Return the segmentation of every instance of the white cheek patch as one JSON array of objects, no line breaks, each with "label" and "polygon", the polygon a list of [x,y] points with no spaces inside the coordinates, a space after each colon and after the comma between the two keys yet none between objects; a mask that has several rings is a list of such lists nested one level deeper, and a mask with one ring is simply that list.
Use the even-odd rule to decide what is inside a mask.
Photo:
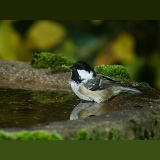
[{"label": "white cheek patch", "polygon": [[93,72],[90,72],[90,73],[84,70],[77,70],[78,73],[81,78],[82,79],[86,79],[84,80],[88,79],[92,79],[93,77]]}]

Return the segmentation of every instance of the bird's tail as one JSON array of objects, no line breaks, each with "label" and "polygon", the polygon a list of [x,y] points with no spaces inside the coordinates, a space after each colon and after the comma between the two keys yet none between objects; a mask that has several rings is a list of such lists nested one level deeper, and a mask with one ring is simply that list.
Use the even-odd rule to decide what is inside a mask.
[{"label": "bird's tail", "polygon": [[142,93],[142,92],[135,88],[125,87],[120,87],[121,92],[134,93]]}]

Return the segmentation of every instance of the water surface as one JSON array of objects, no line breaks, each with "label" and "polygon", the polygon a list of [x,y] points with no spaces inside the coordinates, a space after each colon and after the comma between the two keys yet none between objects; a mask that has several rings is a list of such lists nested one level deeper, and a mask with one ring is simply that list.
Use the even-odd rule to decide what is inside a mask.
[{"label": "water surface", "polygon": [[45,125],[51,122],[66,120],[70,120],[70,115],[73,109],[79,102],[79,101],[76,96],[68,94],[60,94],[51,92],[22,90],[4,89],[0,89],[0,128],[13,127],[27,127]]}]

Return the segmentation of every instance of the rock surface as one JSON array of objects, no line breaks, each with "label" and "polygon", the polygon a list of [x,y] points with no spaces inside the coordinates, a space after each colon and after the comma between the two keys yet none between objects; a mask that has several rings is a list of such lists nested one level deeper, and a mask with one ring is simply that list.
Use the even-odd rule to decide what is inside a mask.
[{"label": "rock surface", "polygon": [[0,61],[0,87],[3,88],[20,89],[39,90],[59,91],[66,92],[71,92],[71,89],[68,82],[70,78],[70,73],[53,74],[49,73],[51,72],[50,69],[36,69],[32,67],[30,63],[26,62],[9,61],[1,60]]},{"label": "rock surface", "polygon": [[[104,103],[99,104],[84,102],[80,102],[71,113],[71,119],[78,119],[76,120],[70,120],[59,122],[54,122],[47,125],[38,127],[26,128],[24,129],[31,130],[43,130],[49,132],[56,132],[60,134],[64,139],[69,139],[75,137],[78,131],[82,129],[86,129],[91,135],[95,136],[99,130],[104,138],[105,139],[116,139],[117,136],[123,139],[160,139],[160,92],[150,87],[138,86],[137,87],[143,94],[121,94]],[[70,78],[70,73],[50,74],[50,69],[39,69],[39,70],[32,68],[29,63],[22,62],[6,61],[0,60],[0,88],[24,89],[37,90],[48,90],[58,92],[67,92],[72,93],[71,89],[68,82]],[[23,130],[20,128],[6,128],[2,130],[9,132],[17,132]],[[110,134],[116,132],[116,135],[112,135],[112,138],[106,138],[106,135]]]}]

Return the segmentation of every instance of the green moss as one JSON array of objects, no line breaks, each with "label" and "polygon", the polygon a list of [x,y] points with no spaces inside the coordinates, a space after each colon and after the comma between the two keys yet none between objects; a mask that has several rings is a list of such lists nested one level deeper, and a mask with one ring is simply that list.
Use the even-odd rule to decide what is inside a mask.
[{"label": "green moss", "polygon": [[133,125],[133,130],[135,134],[136,135],[142,131],[142,127],[138,122],[136,117],[132,117],[130,120],[130,121]]},{"label": "green moss", "polygon": [[0,140],[62,140],[61,136],[55,133],[48,133],[44,131],[23,131],[13,134],[9,134],[3,131],[0,131]]},{"label": "green moss", "polygon": [[90,135],[89,135],[88,131],[84,130],[86,129],[80,129],[82,130],[78,131],[77,136],[78,140],[89,140],[90,139]]},{"label": "green moss", "polygon": [[158,139],[160,138],[158,138],[159,136],[159,130],[157,124],[158,126],[157,122],[157,118],[154,122],[153,120],[153,125],[148,126],[148,123],[144,124],[143,125],[136,120],[132,118],[130,121],[133,123],[133,132],[134,130],[135,139],[145,140]]},{"label": "green moss", "polygon": [[135,117],[132,117],[130,120],[130,122],[134,123],[132,124],[137,124],[137,121]]},{"label": "green moss", "polygon": [[150,139],[150,133],[146,128],[144,131],[144,139]]},{"label": "green moss", "polygon": [[23,131],[18,133],[14,135],[13,134],[13,139],[16,140],[31,140],[35,138],[33,136],[32,138],[32,133],[28,131]]},{"label": "green moss", "polygon": [[159,121],[157,117],[154,122],[154,125],[157,126],[159,125]]},{"label": "green moss", "polygon": [[116,80],[120,80],[119,81],[130,79],[130,75],[127,69],[124,67],[120,65],[100,65],[102,66],[97,66],[95,67],[95,71],[99,74],[104,74],[102,75],[108,76]]},{"label": "green moss", "polygon": [[11,138],[6,132],[2,131],[0,131],[0,140],[10,140]]},{"label": "green moss", "polygon": [[148,83],[144,82],[139,82],[140,87],[141,86],[150,87],[150,85]]},{"label": "green moss", "polygon": [[62,95],[64,96],[60,95],[50,94],[46,92],[36,92],[33,96],[32,94],[32,99],[38,102],[43,104],[58,103],[63,103],[69,100],[72,100],[74,97],[74,95],[64,94]]},{"label": "green moss", "polygon": [[119,131],[112,130],[108,132],[107,135],[107,139],[110,140],[121,140],[122,139],[118,132]]},{"label": "green moss", "polygon": [[73,64],[68,58],[62,55],[58,54],[56,54],[48,52],[42,52],[38,54],[36,52],[33,57],[32,64],[34,68],[51,68],[51,71],[54,72],[63,72],[70,71],[69,67]]},{"label": "green moss", "polygon": [[78,131],[77,135],[77,139],[80,140],[105,140],[103,139],[112,140],[120,140],[122,139],[118,132],[119,131],[112,130],[107,133],[107,137],[106,135],[104,136],[102,136],[102,134],[100,130],[97,130],[96,133],[92,133],[92,135],[90,135],[88,131],[84,129],[80,129],[82,130]]},{"label": "green moss", "polygon": [[96,140],[102,140],[102,134],[100,130],[97,130],[94,138]]},{"label": "green moss", "polygon": [[100,140],[104,139],[102,138],[102,134],[100,130],[93,131],[92,135],[88,133],[90,132],[86,131],[88,130],[82,129],[78,131],[76,137],[72,137],[68,139],[71,140]]},{"label": "green moss", "polygon": [[42,131],[37,131],[31,132],[27,131],[23,131],[19,133],[18,133],[13,136],[13,139],[18,140],[60,140],[62,139],[58,134],[52,133],[53,134]]}]

